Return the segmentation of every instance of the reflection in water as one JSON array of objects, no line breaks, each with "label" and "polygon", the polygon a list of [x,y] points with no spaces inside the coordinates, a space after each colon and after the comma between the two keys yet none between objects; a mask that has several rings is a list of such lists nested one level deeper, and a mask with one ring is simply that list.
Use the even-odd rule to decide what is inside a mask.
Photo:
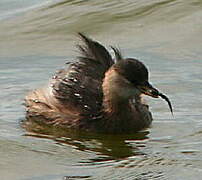
[{"label": "reflection in water", "polygon": [[43,134],[31,133],[26,133],[25,136],[31,136],[39,138],[44,138],[53,139],[58,144],[62,145],[67,144],[72,146],[81,151],[93,151],[99,154],[98,158],[94,159],[91,159],[90,162],[86,161],[89,163],[97,162],[109,160],[114,160],[122,158],[126,158],[131,156],[144,155],[140,148],[146,147],[145,146],[145,141],[146,139],[147,141],[149,132],[147,131],[143,131],[135,134],[127,135],[113,135],[97,134],[82,132],[84,133],[78,133],[70,134],[68,137],[67,132],[65,136],[61,136],[60,132],[60,137],[56,136],[52,136]]}]

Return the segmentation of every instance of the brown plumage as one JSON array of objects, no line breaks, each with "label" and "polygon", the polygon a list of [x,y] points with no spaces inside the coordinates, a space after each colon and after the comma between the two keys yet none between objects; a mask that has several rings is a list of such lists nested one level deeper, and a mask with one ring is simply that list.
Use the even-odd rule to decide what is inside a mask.
[{"label": "brown plumage", "polygon": [[118,49],[112,47],[115,53],[116,60],[114,61],[108,51],[99,43],[90,39],[81,33],[78,34],[83,42],[83,45],[78,45],[81,54],[74,63],[68,63],[65,68],[56,73],[47,86],[29,93],[25,99],[27,113],[26,114],[26,121],[23,123],[24,127],[31,131],[35,131],[38,129],[52,128],[53,127],[65,129],[90,131],[94,132],[113,133],[127,133],[136,132],[145,128],[149,127],[152,121],[152,116],[148,109],[148,105],[142,104],[141,95],[143,93],[156,98],[163,94],[160,93],[148,83],[148,70],[140,61],[130,58],[124,59]]}]

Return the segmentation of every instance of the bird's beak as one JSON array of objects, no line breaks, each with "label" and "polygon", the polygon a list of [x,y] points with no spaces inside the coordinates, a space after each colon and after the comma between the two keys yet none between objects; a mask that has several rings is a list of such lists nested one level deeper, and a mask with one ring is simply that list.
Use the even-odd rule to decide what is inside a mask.
[{"label": "bird's beak", "polygon": [[154,98],[158,98],[160,97],[165,100],[168,104],[171,112],[173,115],[173,111],[171,103],[168,97],[165,95],[161,93],[156,89],[148,82],[144,83],[143,85],[139,85],[138,88],[143,94],[150,96]]},{"label": "bird's beak", "polygon": [[158,98],[160,93],[159,92],[159,91],[152,86],[149,82],[144,83],[143,85],[139,85],[138,88],[143,94],[150,96],[154,98]]}]

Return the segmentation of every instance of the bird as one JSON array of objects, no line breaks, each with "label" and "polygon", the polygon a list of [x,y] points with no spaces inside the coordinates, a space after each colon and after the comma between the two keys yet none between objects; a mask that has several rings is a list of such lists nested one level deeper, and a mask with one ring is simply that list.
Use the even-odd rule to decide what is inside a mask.
[{"label": "bird", "polygon": [[54,76],[50,80],[46,86],[39,88],[28,93],[25,98],[26,116],[23,126],[28,130],[34,132],[36,129],[57,128],[58,132],[60,129],[67,130],[72,130],[76,132],[87,131],[85,132],[116,134],[135,133],[150,127],[153,119],[148,105],[144,102],[143,95],[147,95],[156,98],[161,97],[167,101],[172,113],[172,107],[170,101],[167,96],[161,93],[149,83],[149,73],[147,67],[140,61],[135,58],[124,58],[121,53],[120,49],[110,46],[114,53],[114,58],[104,46],[99,42],[88,37],[83,33],[77,33],[81,41],[77,46],[80,54],[75,61],[66,63],[65,67],[56,72]]}]

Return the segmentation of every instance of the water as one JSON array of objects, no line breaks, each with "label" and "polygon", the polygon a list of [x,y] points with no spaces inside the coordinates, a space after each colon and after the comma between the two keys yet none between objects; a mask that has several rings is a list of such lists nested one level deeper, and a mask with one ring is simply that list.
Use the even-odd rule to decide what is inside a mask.
[{"label": "water", "polygon": [[[80,1],[82,0],[56,1],[29,0],[25,1],[10,0],[8,1],[0,0],[0,85],[1,89],[0,118],[0,172],[2,180],[62,180],[65,176],[71,179],[110,179],[145,180],[149,179],[190,180],[201,179],[202,173],[202,115],[201,111],[202,107],[202,55],[201,51],[202,43],[201,35],[202,31],[202,0],[158,0],[126,1],[98,0]],[[167,105],[163,100],[147,98],[149,102],[154,118],[152,127],[145,132],[132,135],[119,136],[91,134],[73,135],[63,138],[44,137],[39,135],[29,135],[20,126],[20,122],[25,116],[23,104],[23,99],[27,92],[48,82],[49,78],[66,62],[73,59],[77,53],[74,47],[78,40],[75,34],[79,31],[84,32],[94,38],[107,45],[116,45],[121,48],[125,56],[131,56],[141,59],[149,68],[151,81],[156,87],[169,96],[174,108],[174,117],[171,116]]]}]

